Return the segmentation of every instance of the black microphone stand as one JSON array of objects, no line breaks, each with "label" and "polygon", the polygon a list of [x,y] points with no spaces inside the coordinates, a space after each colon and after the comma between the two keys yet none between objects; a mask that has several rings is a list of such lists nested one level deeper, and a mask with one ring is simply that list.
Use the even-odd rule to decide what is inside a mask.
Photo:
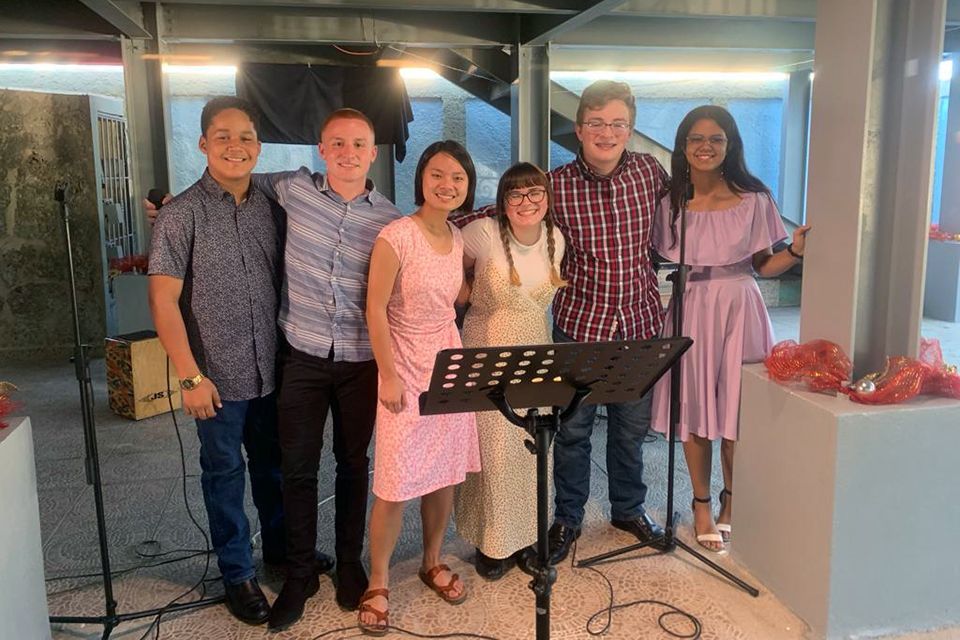
[{"label": "black microphone stand", "polygon": [[[679,547],[754,597],[759,597],[759,590],[685,543],[676,536],[674,504],[675,474],[675,452],[676,436],[681,417],[681,358],[674,363],[671,370],[670,418],[668,432],[667,514],[663,534],[645,542],[638,543],[587,558],[577,563],[577,567],[585,567],[647,547],[652,547],[663,553],[669,553]],[[684,298],[689,266],[686,262],[686,220],[687,204],[693,193],[692,182],[685,185],[679,206],[679,254],[677,266],[672,278],[672,290],[673,320],[672,334],[674,338],[681,337],[683,332]]]},{"label": "black microphone stand", "polygon": [[66,202],[67,186],[63,183],[58,183],[55,188],[55,198],[58,203],[62,219],[66,243],[74,337],[73,361],[79,386],[85,448],[85,470],[87,483],[93,486],[105,606],[105,614],[100,616],[49,616],[50,623],[79,624],[101,624],[104,628],[101,640],[106,640],[121,622],[155,616],[161,614],[207,606],[220,602],[206,600],[172,605],[167,607],[124,614],[117,613],[117,603],[114,598],[103,497],[103,491],[93,410],[94,400],[89,363],[87,356],[88,345],[82,343],[70,225],[70,211]]}]

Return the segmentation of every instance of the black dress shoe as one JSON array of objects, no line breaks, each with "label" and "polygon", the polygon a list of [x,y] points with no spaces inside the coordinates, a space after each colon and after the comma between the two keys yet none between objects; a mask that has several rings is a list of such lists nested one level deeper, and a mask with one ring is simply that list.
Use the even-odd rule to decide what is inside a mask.
[{"label": "black dress shoe", "polygon": [[[335,562],[332,557],[320,551],[315,551],[315,570],[318,575],[328,574],[333,569]],[[287,561],[285,556],[273,554],[264,553],[263,558],[264,564],[274,569],[283,570],[287,570]]]},{"label": "black dress shoe", "polygon": [[495,559],[484,554],[478,547],[475,551],[475,567],[478,575],[489,581],[495,581],[501,579],[516,563],[517,553],[511,555],[503,559]]},{"label": "black dress shoe", "polygon": [[[611,524],[615,527],[633,534],[640,542],[647,542],[658,539],[663,540],[664,530],[647,514],[644,512],[637,517],[629,520],[611,520]],[[651,546],[662,549],[664,545],[659,543],[655,543]]]},{"label": "black dress shoe", "polygon": [[229,611],[237,618],[246,623],[256,625],[261,624],[267,620],[271,610],[269,604],[260,587],[255,577],[251,579],[234,585],[225,585],[226,604]]},{"label": "black dress shoe", "polygon": [[548,539],[549,561],[550,565],[556,565],[563,561],[567,556],[573,544],[581,535],[581,529],[569,527],[555,522],[548,531]]},{"label": "black dress shoe", "polygon": [[303,614],[306,600],[316,594],[319,589],[319,579],[317,573],[305,578],[289,577],[285,582],[280,593],[274,603],[269,615],[269,630],[280,630],[285,629],[299,620]]},{"label": "black dress shoe", "polygon": [[342,609],[350,611],[356,610],[359,606],[361,597],[366,591],[369,585],[368,578],[363,566],[359,561],[342,561],[338,563],[336,570],[336,601]]}]

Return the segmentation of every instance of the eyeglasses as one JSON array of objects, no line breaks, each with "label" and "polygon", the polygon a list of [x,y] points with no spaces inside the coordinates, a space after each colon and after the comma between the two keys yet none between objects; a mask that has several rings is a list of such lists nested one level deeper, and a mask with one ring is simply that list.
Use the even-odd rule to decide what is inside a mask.
[{"label": "eyeglasses", "polygon": [[721,135],[715,135],[707,137],[702,135],[695,134],[686,137],[687,145],[696,147],[701,146],[706,143],[713,147],[722,147],[727,143],[727,139]]},{"label": "eyeglasses", "polygon": [[546,189],[534,189],[524,193],[517,191],[512,191],[507,193],[505,199],[507,203],[512,206],[518,206],[522,204],[524,199],[528,199],[531,203],[536,204],[542,202],[546,195]]},{"label": "eyeglasses", "polygon": [[601,120],[588,120],[583,123],[583,126],[592,133],[600,133],[609,127],[613,133],[620,134],[628,132],[632,127],[629,122],[617,120],[611,123],[608,123]]}]

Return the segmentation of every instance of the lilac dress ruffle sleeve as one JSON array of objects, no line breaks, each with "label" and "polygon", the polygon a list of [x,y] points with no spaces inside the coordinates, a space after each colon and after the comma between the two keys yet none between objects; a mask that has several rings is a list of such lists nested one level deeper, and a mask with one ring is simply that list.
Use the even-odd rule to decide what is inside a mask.
[{"label": "lilac dress ruffle sleeve", "polygon": [[[687,236],[686,261],[691,267],[685,292],[683,335],[691,337],[695,343],[683,358],[682,370],[680,438],[686,442],[690,433],[709,439],[737,439],[742,364],[762,361],[774,345],[772,326],[753,272],[751,256],[786,238],[787,234],[775,204],[765,193],[744,193],[740,203],[729,209],[718,211],[687,211]],[[661,255],[675,262],[679,257],[679,247],[672,230],[669,197],[661,202],[654,224],[653,247]],[[652,427],[665,434],[669,426],[670,385],[668,374],[655,386],[652,411]],[[664,334],[670,335],[673,321],[672,303],[665,317]]]}]

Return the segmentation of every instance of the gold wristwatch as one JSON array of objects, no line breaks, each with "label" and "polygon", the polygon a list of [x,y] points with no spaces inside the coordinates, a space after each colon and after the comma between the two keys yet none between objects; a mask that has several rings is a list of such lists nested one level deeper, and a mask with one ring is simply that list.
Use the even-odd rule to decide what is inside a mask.
[{"label": "gold wristwatch", "polygon": [[186,378],[180,380],[180,385],[182,389],[187,390],[192,390],[198,387],[200,383],[204,380],[203,374],[198,374],[192,377]]}]

